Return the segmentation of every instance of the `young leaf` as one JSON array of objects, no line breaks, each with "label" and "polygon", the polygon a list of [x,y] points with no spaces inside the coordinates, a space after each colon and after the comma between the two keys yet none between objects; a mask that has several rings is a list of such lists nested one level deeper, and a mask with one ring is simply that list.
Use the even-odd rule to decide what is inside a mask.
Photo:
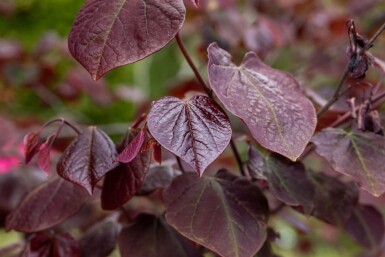
[{"label": "young leaf", "polygon": [[327,128],[318,133],[312,140],[316,147],[316,152],[325,158],[330,163],[334,170],[352,177],[357,180],[362,188],[375,196],[379,196],[385,192],[385,176],[383,176],[383,172],[385,169],[385,162],[383,161],[385,158],[385,138],[372,132],[351,131],[347,132],[341,129]]},{"label": "young leaf", "polygon": [[28,133],[24,138],[24,150],[25,162],[27,165],[34,156],[35,156],[38,151],[39,147],[38,146],[39,142],[40,132],[30,132],[32,133]]},{"label": "young leaf", "polygon": [[53,134],[49,136],[44,143],[40,145],[39,150],[37,163],[40,169],[44,171],[48,176],[50,172],[50,151],[53,143],[56,138],[56,136],[57,135]]},{"label": "young leaf", "polygon": [[133,139],[118,156],[116,159],[116,161],[118,161],[122,163],[128,163],[132,161],[138,154],[139,153],[144,142],[145,134],[143,130],[140,130],[140,131]]},{"label": "young leaf", "polygon": [[29,193],[23,200],[20,205],[7,216],[6,225],[7,230],[13,229],[25,232],[33,232],[43,230],[59,224],[77,211],[89,197],[86,191],[82,188],[66,181],[58,177],[52,180],[46,182]]},{"label": "young leaf", "polygon": [[345,230],[359,243],[363,246],[370,249],[375,249],[379,247],[384,238],[385,228],[383,216],[375,207],[367,205],[359,205],[354,211],[350,218],[345,225]]},{"label": "young leaf", "polygon": [[152,192],[157,189],[161,188],[165,188],[169,186],[174,178],[175,178],[181,174],[180,170],[176,170],[169,166],[157,166],[150,168],[144,179],[143,183],[140,190],[142,194],[147,194]]},{"label": "young leaf", "polygon": [[175,179],[164,194],[167,206],[166,217],[167,222],[179,232],[188,238],[206,247],[224,257],[251,257],[261,248],[266,238],[266,225],[269,211],[267,201],[257,186],[250,182],[225,172],[220,172],[214,177],[207,177],[197,178],[193,173],[185,173]]},{"label": "young leaf", "polygon": [[[130,162],[126,164],[120,164],[107,173],[103,185],[101,198],[102,204],[102,208],[106,210],[112,210],[121,206],[133,197],[140,188],[142,184],[145,175],[149,167],[151,159],[151,154],[148,150],[144,152],[140,153]],[[134,141],[136,137],[130,133],[128,133],[125,138],[120,148],[123,149]]]},{"label": "young leaf", "polygon": [[71,54],[83,65],[92,76],[96,80],[112,69],[124,65],[135,62],[144,58],[161,49],[172,40],[184,22],[185,16],[185,8],[182,0],[146,0],[142,1],[136,0],[88,0],[78,14],[70,33],[68,43]]},{"label": "young leaf", "polygon": [[133,256],[138,257],[168,257],[172,256],[185,257],[200,257],[202,256],[190,241],[180,235],[170,226],[165,222],[163,218],[158,217],[148,214],[141,214],[135,219],[134,224],[122,230],[119,239],[119,248],[122,257],[129,257]]},{"label": "young leaf", "polygon": [[76,139],[64,152],[58,162],[57,167],[57,171],[60,176],[69,181],[83,187],[92,195],[93,189],[98,182],[113,166],[113,160],[117,154],[114,143],[111,140],[104,132],[93,126],[90,126],[81,133]]},{"label": "young leaf", "polygon": [[67,256],[76,257],[80,257],[79,245],[77,241],[68,233],[63,233],[54,237],[56,238],[51,246],[52,248],[52,256],[57,257],[69,257]]},{"label": "young leaf", "polygon": [[254,172],[258,174],[257,177],[264,177],[268,182],[271,193],[278,199],[286,204],[296,206],[301,204],[304,208],[306,213],[308,213],[313,205],[314,188],[314,184],[307,176],[306,170],[302,163],[298,162],[292,162],[286,158],[275,154],[270,154],[263,160],[264,166],[260,165],[262,157],[252,146],[249,152],[249,166]]},{"label": "young leaf", "polygon": [[314,132],[317,120],[315,110],[312,104],[302,93],[296,80],[290,74],[277,70],[273,69],[262,63],[255,53],[251,52],[247,53],[241,65],[237,66],[232,62],[230,54],[213,43],[209,46],[208,51],[209,60],[208,67],[208,72],[210,84],[214,92],[227,109],[245,122],[253,137],[263,146],[270,150],[283,155],[294,161],[299,157],[311,138]]},{"label": "young leaf", "polygon": [[225,149],[230,141],[232,132],[230,123],[228,118],[224,111],[211,99],[206,96],[199,95],[184,101],[174,97],[165,97],[153,104],[147,120],[149,130],[155,139],[164,147],[176,155],[195,168],[200,177],[208,165],[216,159]]},{"label": "young leaf", "polygon": [[98,224],[90,229],[81,237],[79,241],[80,251],[80,256],[85,257],[104,257],[109,256],[114,249],[117,243],[119,228],[118,224],[114,222],[104,222],[99,224]]}]

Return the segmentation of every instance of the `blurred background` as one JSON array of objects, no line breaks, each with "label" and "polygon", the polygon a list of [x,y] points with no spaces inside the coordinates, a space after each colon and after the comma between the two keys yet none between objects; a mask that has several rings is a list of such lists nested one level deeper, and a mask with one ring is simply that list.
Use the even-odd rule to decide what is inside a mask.
[{"label": "blurred background", "polygon": [[[142,61],[113,70],[98,81],[93,81],[85,69],[72,58],[68,50],[66,38],[77,13],[85,1],[73,0],[0,0],[0,225],[3,226],[6,213],[12,210],[25,193],[46,176],[33,165],[22,166],[22,142],[25,134],[39,127],[47,121],[57,117],[64,117],[80,127],[96,124],[117,142],[131,122],[142,113],[149,110],[151,102],[166,95],[182,97],[190,91],[202,91],[174,41],[165,48]],[[234,55],[234,62],[239,63],[246,51],[255,51],[270,66],[291,72],[304,88],[304,92],[317,104],[322,105],[333,92],[347,62],[346,50],[349,43],[346,25],[347,19],[354,19],[359,33],[369,38],[385,20],[385,2],[381,0],[254,0],[202,0],[198,10],[187,1],[187,19],[180,33],[189,51],[202,74],[206,78],[207,45],[215,41]],[[362,248],[340,230],[315,219],[306,217],[288,208],[272,219],[270,224],[280,235],[273,246],[276,253],[283,256],[359,256]],[[319,123],[320,129],[348,109],[345,99],[341,99]],[[18,241],[23,236],[16,232],[6,233],[0,227],[0,248]],[[374,85],[383,79],[385,64],[381,69],[378,65],[367,73],[367,81]],[[371,53],[380,59],[385,59],[385,37],[381,36]],[[65,131],[59,143],[54,144],[59,153],[74,135],[69,131]],[[213,166],[233,165],[231,154],[225,153]],[[245,126],[232,117],[236,137],[246,133]],[[384,198],[375,199],[363,193],[361,201],[383,206]],[[306,163],[310,168],[326,165],[314,157],[311,162]],[[7,186],[10,178],[21,183],[22,188]],[[248,148],[240,142],[240,149],[245,157]],[[362,94],[362,90],[348,94]],[[11,192],[14,197],[5,199]],[[58,155],[53,154],[52,163]]]}]

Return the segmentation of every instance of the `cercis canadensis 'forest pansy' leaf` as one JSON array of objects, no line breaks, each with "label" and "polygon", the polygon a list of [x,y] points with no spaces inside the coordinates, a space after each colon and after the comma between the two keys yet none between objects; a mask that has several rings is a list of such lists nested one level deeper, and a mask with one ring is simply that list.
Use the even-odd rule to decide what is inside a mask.
[{"label": "cercis canadensis 'forest pansy' leaf", "polygon": [[249,169],[252,173],[256,173],[257,177],[266,179],[268,182],[270,191],[276,198],[289,205],[302,205],[304,208],[306,213],[308,213],[313,204],[314,186],[313,182],[308,177],[304,165],[299,162],[293,162],[286,158],[275,154],[268,154],[265,158],[261,156],[255,148],[251,147],[249,151],[249,158],[248,165]]},{"label": "cercis canadensis 'forest pansy' leaf", "polygon": [[140,214],[134,221],[132,225],[122,230],[119,239],[119,246],[121,257],[169,257],[173,256],[184,257],[203,257],[194,246],[191,241],[188,240],[179,234],[170,226],[165,222],[164,218],[155,216],[148,214]]},{"label": "cercis canadensis 'forest pansy' leaf", "polygon": [[194,168],[201,177],[207,166],[217,158],[226,148],[231,138],[232,132],[230,123],[226,114],[216,102],[206,96],[199,95],[187,100],[183,100],[173,97],[165,97],[154,103],[148,116],[147,122],[149,130],[155,139],[164,147],[182,159]]},{"label": "cercis canadensis 'forest pansy' leaf", "polygon": [[[104,181],[101,198],[102,204],[102,208],[108,210],[112,210],[121,206],[131,199],[140,188],[142,184],[145,175],[149,167],[151,159],[151,151],[146,151],[139,153],[130,163],[121,163],[106,174]],[[119,148],[124,149],[133,142],[138,135],[134,136],[131,132],[128,132]],[[144,135],[143,135],[143,137],[149,137]]]},{"label": "cercis canadensis 'forest pansy' leaf", "polygon": [[93,126],[90,126],[83,131],[66,149],[59,160],[57,166],[57,171],[60,176],[71,182],[79,185],[83,187],[91,194],[92,194],[94,188],[98,182],[113,166],[113,161],[117,154],[117,152],[114,144],[108,136],[104,132]]},{"label": "cercis canadensis 'forest pansy' leaf", "polygon": [[43,230],[51,227],[60,223],[76,212],[84,203],[89,197],[89,196],[85,190],[79,186],[66,181],[58,177],[52,180],[46,182],[32,191],[24,198],[19,206],[8,215],[6,223],[7,230],[13,229],[25,232],[33,232]]},{"label": "cercis canadensis 'forest pansy' leaf", "polygon": [[316,152],[325,158],[330,163],[334,170],[352,177],[357,181],[363,189],[375,196],[379,196],[385,192],[385,178],[384,174],[385,166],[385,138],[372,132],[364,132],[356,130],[348,132],[341,129],[327,128],[316,134],[312,140],[316,147]]},{"label": "cercis canadensis 'forest pansy' leaf", "polygon": [[139,131],[139,132],[117,157],[116,160],[122,163],[128,163],[132,161],[139,153],[144,142],[145,136],[145,132],[142,130]]},{"label": "cercis canadensis 'forest pansy' leaf", "polygon": [[39,150],[37,163],[39,168],[44,171],[48,176],[50,172],[50,153],[52,145],[57,136],[58,135],[53,134],[49,136],[44,143],[40,145]]},{"label": "cercis canadensis 'forest pansy' leaf", "polygon": [[68,42],[70,52],[88,71],[92,76],[96,80],[112,69],[124,65],[138,61],[159,50],[171,41],[179,30],[184,21],[186,11],[182,0],[96,0],[88,0],[78,14],[71,30]]},{"label": "cercis canadensis 'forest pansy' leaf", "polygon": [[204,246],[224,257],[249,257],[254,256],[261,247],[266,239],[266,226],[269,211],[267,201],[257,186],[249,181],[235,176],[224,171],[220,171],[215,177],[209,177],[197,178],[193,173],[185,173],[175,179],[164,194],[167,206],[166,217],[167,222],[183,235],[199,244]]},{"label": "cercis canadensis 'forest pansy' leaf", "polygon": [[38,151],[39,146],[39,142],[40,132],[30,132],[32,133],[28,133],[24,138],[24,150],[25,162],[27,165],[30,161]]},{"label": "cercis canadensis 'forest pansy' leaf", "polygon": [[170,185],[173,179],[180,175],[181,171],[177,170],[170,166],[153,166],[155,167],[151,167],[145,177],[140,191],[141,191],[142,194],[148,194],[152,192],[157,189],[164,188]]},{"label": "cercis canadensis 'forest pansy' leaf", "polygon": [[209,62],[208,65],[208,72],[210,84],[216,95],[228,110],[243,120],[249,129],[253,137],[263,146],[270,150],[283,155],[294,161],[299,157],[313,135],[317,121],[314,107],[310,101],[303,95],[297,82],[292,76],[285,72],[273,69],[262,63],[255,53],[251,52],[247,53],[241,65],[237,67],[231,60],[231,55],[224,50],[218,47],[216,43],[212,43],[208,49]]}]

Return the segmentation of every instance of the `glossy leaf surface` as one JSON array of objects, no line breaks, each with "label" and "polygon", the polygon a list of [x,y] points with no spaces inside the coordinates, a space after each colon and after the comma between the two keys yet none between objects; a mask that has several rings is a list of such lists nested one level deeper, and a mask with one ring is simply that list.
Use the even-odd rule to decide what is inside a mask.
[{"label": "glossy leaf surface", "polygon": [[257,177],[265,178],[268,182],[270,191],[276,198],[289,205],[301,205],[305,208],[305,212],[308,212],[313,204],[312,196],[314,196],[314,184],[307,176],[306,170],[302,163],[298,162],[292,162],[287,158],[274,154],[269,154],[264,158],[251,146],[249,153],[249,162],[248,166],[250,170],[257,174]]},{"label": "glossy leaf surface", "polygon": [[100,179],[114,166],[113,161],[117,154],[114,143],[111,140],[104,132],[93,126],[90,126],[83,131],[67,148],[62,155],[57,165],[57,171],[60,176],[69,181],[83,187],[92,195],[93,189]]},{"label": "glossy leaf surface", "polygon": [[363,189],[375,196],[379,196],[385,192],[385,177],[383,173],[385,166],[385,138],[374,133],[368,132],[355,131],[347,132],[341,129],[328,128],[318,133],[312,140],[316,146],[316,152],[326,159],[336,171],[352,177],[357,181]]},{"label": "glossy leaf surface", "polygon": [[161,218],[147,214],[142,214],[136,218],[133,224],[122,231],[119,238],[119,248],[122,257],[129,257],[133,256],[138,257],[168,257],[172,256],[185,257],[197,257],[202,256],[193,245],[193,244],[179,234]]},{"label": "glossy leaf surface", "polygon": [[110,70],[117,67],[138,61],[159,50],[172,40],[184,22],[185,16],[185,8],[182,0],[165,0],[161,1],[155,0],[112,0],[108,1],[102,0],[88,0],[80,11],[77,16],[69,36],[68,44],[71,54],[85,67],[95,80],[99,79],[103,75]]},{"label": "glossy leaf surface", "polygon": [[6,222],[6,229],[8,230],[13,229],[25,232],[33,232],[47,229],[60,223],[75,213],[84,203],[89,197],[86,191],[82,188],[74,184],[68,182],[60,178],[56,178],[46,182],[35,189],[24,198],[19,206],[8,215]]},{"label": "glossy leaf surface", "polygon": [[262,62],[255,53],[251,52],[247,53],[241,65],[237,66],[232,62],[230,54],[213,43],[209,46],[208,51],[209,61],[208,66],[208,70],[210,85],[217,96],[227,109],[245,122],[253,137],[263,146],[272,151],[276,152],[285,156],[292,160],[296,160],[301,154],[314,133],[317,120],[315,110],[312,104],[302,93],[296,80],[289,74],[269,67]]},{"label": "glossy leaf surface", "polygon": [[116,159],[116,161],[118,161],[122,163],[128,163],[132,161],[139,153],[144,142],[145,136],[145,134],[143,130],[140,130],[140,131],[133,139],[124,149],[118,156]]},{"label": "glossy leaf surface", "polygon": [[[104,181],[101,198],[102,204],[102,208],[108,210],[112,210],[121,206],[133,197],[140,188],[142,184],[145,175],[149,167],[151,159],[151,151],[146,151],[139,154],[130,162],[126,164],[122,163],[117,166],[107,173]],[[137,138],[129,132],[125,137],[120,148],[123,149]]]},{"label": "glossy leaf surface", "polygon": [[363,246],[370,249],[375,249],[380,246],[382,241],[384,237],[385,229],[384,221],[382,213],[374,207],[367,205],[363,205],[356,208],[348,221],[345,225],[345,230],[359,243]]},{"label": "glossy leaf surface", "polygon": [[194,168],[201,177],[207,166],[217,158],[225,149],[230,141],[232,132],[230,123],[228,117],[220,107],[212,100],[206,96],[199,95],[184,101],[174,97],[165,97],[153,104],[147,120],[149,129],[154,138],[164,147],[182,159]]},{"label": "glossy leaf surface", "polygon": [[171,185],[164,194],[167,205],[166,218],[167,222],[173,226],[176,230],[188,238],[212,250],[222,256],[227,257],[251,257],[261,248],[267,236],[266,227],[269,212],[266,198],[262,194],[257,186],[246,180],[237,177],[227,172],[219,172],[216,177],[208,177],[198,178],[193,174],[189,173],[185,173],[175,179]]},{"label": "glossy leaf surface", "polygon": [[79,241],[80,251],[82,257],[104,257],[108,256],[114,249],[117,243],[118,236],[119,230],[119,225],[114,222],[104,222],[94,226],[90,229],[81,237]]}]

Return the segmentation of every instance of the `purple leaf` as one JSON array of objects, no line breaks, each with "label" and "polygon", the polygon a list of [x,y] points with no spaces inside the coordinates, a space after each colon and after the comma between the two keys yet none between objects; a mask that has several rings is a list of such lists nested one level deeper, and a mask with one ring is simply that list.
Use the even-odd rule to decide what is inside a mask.
[{"label": "purple leaf", "polygon": [[64,233],[56,236],[52,246],[52,250],[53,252],[52,256],[57,257],[69,257],[67,256],[76,257],[80,257],[80,254],[78,242],[68,233]]},{"label": "purple leaf", "polygon": [[[121,206],[133,197],[140,188],[142,184],[145,175],[149,167],[151,159],[151,154],[148,150],[137,155],[130,163],[124,164],[120,164],[107,173],[104,181],[101,198],[102,204],[102,208],[108,210],[112,210],[117,208]],[[130,144],[136,137],[129,132],[126,136],[120,148],[124,149],[124,147]]]},{"label": "purple leaf", "polygon": [[40,169],[43,170],[48,176],[50,173],[50,151],[53,143],[57,136],[54,134],[53,134],[49,136],[44,143],[40,145],[38,153],[38,158],[37,163]]},{"label": "purple leaf", "polygon": [[82,8],[77,16],[69,36],[68,44],[71,54],[85,67],[95,80],[96,80],[112,69],[120,66],[135,62],[144,58],[161,49],[172,40],[184,22],[185,16],[185,8],[182,0],[146,0],[142,1],[136,0],[89,0]]},{"label": "purple leaf", "polygon": [[383,176],[383,172],[385,169],[385,162],[383,161],[385,158],[385,138],[372,132],[353,131],[347,132],[341,129],[327,128],[315,135],[312,141],[316,146],[316,152],[326,159],[336,171],[352,177],[357,180],[362,188],[375,196],[379,196],[385,192],[385,176]]},{"label": "purple leaf", "polygon": [[140,131],[133,139],[118,156],[116,159],[116,161],[123,163],[128,163],[132,161],[139,153],[144,142],[145,136],[145,134],[143,130],[140,130]]},{"label": "purple leaf", "polygon": [[152,156],[153,160],[157,162],[160,166],[162,162],[162,150],[161,145],[157,142],[155,142],[152,146],[153,151]]},{"label": "purple leaf", "polygon": [[193,241],[206,247],[224,257],[251,257],[261,248],[267,236],[266,229],[266,225],[269,211],[267,201],[256,185],[247,180],[239,178],[229,173],[223,172],[219,172],[216,177],[207,177],[197,178],[193,173],[185,173],[175,179],[164,194],[167,206],[166,217],[167,222],[179,232]]},{"label": "purple leaf", "polygon": [[155,216],[147,214],[140,214],[135,220],[133,224],[122,231],[119,238],[119,248],[122,257],[168,257],[172,256],[185,257],[200,257],[202,256],[190,241],[180,235],[170,226],[165,222],[163,218],[159,218]]},{"label": "purple leaf", "polygon": [[6,225],[7,230],[13,229],[25,232],[33,232],[47,229],[60,223],[75,213],[84,203],[89,197],[84,189],[78,186],[68,182],[60,178],[56,178],[46,182],[29,193],[23,200],[15,210],[14,210],[7,216]]},{"label": "purple leaf", "polygon": [[199,7],[199,0],[190,0],[190,1],[195,7]]},{"label": "purple leaf", "polygon": [[114,143],[111,140],[104,132],[93,126],[91,126],[86,129],[67,148],[62,155],[57,165],[57,171],[60,176],[69,181],[83,187],[91,194],[92,194],[94,188],[100,179],[102,179],[105,174],[114,167],[113,160],[117,154]]},{"label": "purple leaf", "polygon": [[214,161],[225,149],[230,141],[232,132],[230,123],[228,118],[224,111],[211,99],[206,96],[199,95],[184,101],[174,97],[165,97],[153,104],[147,120],[149,129],[154,138],[164,147],[176,155],[195,168],[200,177],[208,165]]},{"label": "purple leaf", "polygon": [[249,151],[249,162],[248,166],[253,172],[258,174],[257,177],[264,177],[268,182],[271,193],[279,200],[289,205],[296,206],[301,205],[305,208],[305,213],[309,212],[313,205],[314,185],[312,181],[307,177],[307,173],[302,163],[298,162],[292,162],[287,158],[274,154],[270,154],[263,158],[252,146]]},{"label": "purple leaf", "polygon": [[217,96],[227,109],[245,122],[252,135],[261,145],[270,150],[283,155],[294,161],[300,156],[314,132],[317,120],[315,110],[311,102],[302,94],[298,82],[288,73],[273,69],[262,63],[255,53],[251,52],[247,53],[241,65],[237,66],[231,62],[231,55],[214,43],[209,46],[208,51],[209,61],[208,66],[208,70],[210,85]]},{"label": "purple leaf", "polygon": [[366,248],[375,249],[379,247],[384,237],[385,229],[384,221],[383,216],[375,207],[367,205],[363,205],[356,208],[348,221],[345,225],[345,230],[359,243]]},{"label": "purple leaf", "polygon": [[32,133],[28,133],[24,138],[24,149],[25,163],[28,164],[31,160],[37,153],[39,148],[38,146],[39,142],[40,132],[30,132]]},{"label": "purple leaf", "polygon": [[93,227],[86,232],[81,238],[79,242],[81,255],[83,257],[104,257],[109,256],[111,252],[115,249],[117,242],[119,230],[119,225],[114,222],[105,222],[98,224]]},{"label": "purple leaf", "polygon": [[143,194],[147,194],[152,192],[157,189],[164,188],[168,187],[171,183],[173,179],[182,174],[179,170],[176,170],[169,166],[156,166],[151,168],[150,168],[144,179],[143,183],[141,187],[141,193]]}]

